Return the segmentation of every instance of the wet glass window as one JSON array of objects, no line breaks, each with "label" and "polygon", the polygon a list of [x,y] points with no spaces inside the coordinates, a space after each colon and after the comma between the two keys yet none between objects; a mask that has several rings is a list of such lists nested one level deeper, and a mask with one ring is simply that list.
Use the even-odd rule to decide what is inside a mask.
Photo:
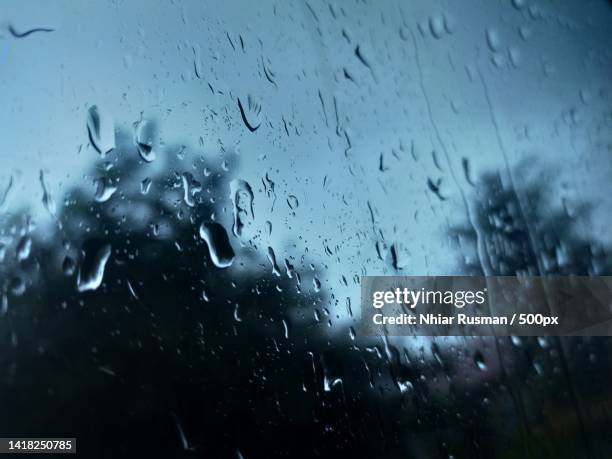
[{"label": "wet glass window", "polygon": [[609,338],[366,336],[359,333],[361,276],[546,276],[612,276],[612,2],[605,0],[468,0],[457,2],[430,0],[163,1],[133,0],[34,2],[6,1],[0,11],[0,438],[76,438],[78,454],[87,457],[328,458],[612,458],[612,346]]}]

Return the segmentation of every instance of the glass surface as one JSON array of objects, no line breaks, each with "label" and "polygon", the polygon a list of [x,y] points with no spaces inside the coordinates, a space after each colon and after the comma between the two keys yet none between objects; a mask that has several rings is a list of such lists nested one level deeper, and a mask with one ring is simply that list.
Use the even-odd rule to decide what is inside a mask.
[{"label": "glass surface", "polygon": [[364,337],[355,333],[360,303],[360,275],[612,275],[612,47],[612,3],[604,0],[326,1],[112,1],[4,1],[0,20],[0,437],[76,437],[78,451],[85,457],[221,457],[248,459],[280,457],[457,458],[607,458],[612,456],[610,339],[600,338],[490,338]]}]

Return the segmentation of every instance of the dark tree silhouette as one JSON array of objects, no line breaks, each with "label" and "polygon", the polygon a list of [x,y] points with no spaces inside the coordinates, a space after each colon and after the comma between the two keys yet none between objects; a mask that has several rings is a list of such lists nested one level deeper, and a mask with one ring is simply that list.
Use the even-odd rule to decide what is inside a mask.
[{"label": "dark tree silhouette", "polygon": [[[52,229],[25,231],[24,212],[12,213],[4,228],[19,228],[8,247],[3,272],[9,280],[2,285],[9,304],[0,329],[8,350],[2,356],[1,431],[6,435],[36,435],[77,436],[80,451],[88,457],[146,456],[153,457],[346,457],[365,454],[377,458],[406,448],[397,428],[415,421],[404,413],[387,414],[379,404],[387,390],[397,391],[386,368],[386,359],[378,347],[362,350],[345,326],[329,326],[334,320],[325,291],[312,288],[311,261],[301,256],[278,261],[280,276],[273,274],[260,233],[247,240],[231,235],[232,205],[229,190],[239,158],[229,150],[213,160],[195,154],[183,144],[155,146],[157,159],[149,164],[142,160],[129,130],[117,133],[117,146],[106,158],[98,160],[83,182],[61,196]],[[231,268],[216,268],[198,231],[201,222],[214,219],[225,226],[237,256]],[[110,252],[99,287],[84,289],[85,280],[94,278],[96,262],[109,246]],[[22,238],[32,239],[32,252],[21,260],[15,255]],[[95,180],[99,187],[96,193],[90,183]],[[23,293],[13,283],[25,286]]]},{"label": "dark tree silhouette", "polygon": [[[517,337],[487,340],[498,371],[495,383],[500,390],[488,390],[491,411],[498,411],[505,405],[510,408],[508,415],[515,417],[520,433],[508,448],[508,454],[536,457],[606,457],[612,450],[612,444],[609,439],[609,392],[608,383],[612,370],[608,361],[594,358],[611,352],[608,338],[535,338]],[[612,260],[609,249],[601,242],[586,235],[592,209],[588,203],[580,203],[572,208],[564,204],[553,190],[554,173],[532,159],[516,168],[515,175],[527,178],[526,169],[535,167],[539,172],[537,181],[527,181],[517,189],[506,185],[499,174],[493,173],[482,176],[476,186],[473,202],[474,226],[465,224],[452,228],[450,233],[465,250],[480,251],[480,255],[463,258],[461,269],[475,275],[513,276],[518,275],[566,275],[587,276],[612,274]],[[475,431],[501,431],[506,418],[487,415],[473,427]]]}]

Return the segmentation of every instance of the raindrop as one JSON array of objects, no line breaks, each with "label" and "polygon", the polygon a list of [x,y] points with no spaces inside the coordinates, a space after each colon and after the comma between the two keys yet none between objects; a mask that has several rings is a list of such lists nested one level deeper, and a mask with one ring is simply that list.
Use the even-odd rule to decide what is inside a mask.
[{"label": "raindrop", "polygon": [[281,276],[281,274],[277,264],[275,253],[272,247],[268,247],[267,254],[268,260],[269,260],[272,267],[272,273],[279,277]]},{"label": "raindrop", "polygon": [[141,183],[141,187],[140,189],[142,194],[145,195],[149,192],[152,182],[153,181],[149,178],[145,178]]},{"label": "raindrop", "polygon": [[237,99],[241,117],[245,125],[250,132],[254,132],[260,127],[261,123],[261,106],[255,102],[251,95],[248,95],[247,100],[246,106],[244,106],[239,98]]},{"label": "raindrop", "polygon": [[11,293],[15,296],[22,296],[26,289],[26,285],[24,279],[20,277],[16,276],[17,277],[13,277],[9,283],[9,289]]},{"label": "raindrop", "polygon": [[466,180],[471,186],[475,186],[475,184],[472,178],[471,177],[471,173],[469,161],[467,158],[463,157],[462,160],[462,166],[464,174]]},{"label": "raindrop", "polygon": [[514,47],[510,47],[509,52],[510,60],[514,68],[516,68],[520,67],[522,61],[522,57],[521,53],[519,49]]},{"label": "raindrop", "polygon": [[73,258],[69,256],[66,256],[63,261],[62,264],[62,269],[63,273],[67,276],[69,276],[73,275],[76,269],[76,264]]},{"label": "raindrop", "polygon": [[109,200],[116,191],[117,187],[113,185],[110,179],[106,178],[100,178],[95,181],[96,185],[96,191],[94,196],[95,202],[105,202]]},{"label": "raindrop", "polygon": [[534,361],[532,365],[536,373],[536,374],[541,375],[544,373],[544,369],[540,363]]},{"label": "raindrop", "polygon": [[233,233],[236,237],[241,236],[244,225],[244,218],[250,214],[251,218],[254,218],[253,205],[254,197],[253,192],[248,182],[240,179],[235,179],[230,182],[230,195],[233,205],[234,222],[232,228]]},{"label": "raindrop", "polygon": [[87,123],[87,127],[90,140],[95,149],[99,152],[102,157],[115,148],[115,138],[114,123],[112,118],[109,114],[102,110],[98,106],[94,105],[88,109]]},{"label": "raindrop", "polygon": [[190,207],[194,207],[195,203],[193,199],[194,196],[201,191],[202,188],[200,183],[196,181],[190,173],[186,172],[181,175],[182,180],[183,190],[183,199],[186,204]]},{"label": "raindrop", "polygon": [[332,388],[338,385],[341,385],[343,382],[341,378],[332,378],[330,377],[326,374],[324,374],[323,383],[323,387],[325,392],[329,392],[333,389]]},{"label": "raindrop", "polygon": [[240,316],[239,305],[237,302],[235,305],[234,312],[233,317],[234,315],[234,320],[237,322],[242,322],[242,318]]},{"label": "raindrop", "polygon": [[228,235],[225,229],[221,224],[211,221],[207,222],[202,222],[199,229],[200,236],[206,243],[209,249],[211,259],[217,268],[226,268],[232,265],[235,255],[234,251],[230,243]]},{"label": "raindrop", "polygon": [[399,379],[395,382],[397,382],[397,386],[400,391],[401,394],[405,394],[410,393],[413,389],[413,385],[410,381],[400,380]]},{"label": "raindrop", "polygon": [[531,29],[527,26],[523,25],[519,27],[519,34],[521,38],[525,41],[527,41],[531,36]]},{"label": "raindrop", "polygon": [[444,27],[447,33],[449,34],[453,34],[456,28],[456,26],[455,21],[453,17],[447,14],[444,14]]},{"label": "raindrop", "polygon": [[42,202],[46,210],[55,218],[56,207],[55,203],[51,195],[48,190],[48,186],[47,186],[43,170],[41,169],[39,173],[39,179],[43,193]]},{"label": "raindrop", "polygon": [[429,25],[430,31],[433,37],[437,39],[440,39],[444,33],[445,30],[444,25],[444,19],[440,16],[436,16],[429,19]]},{"label": "raindrop", "polygon": [[478,369],[482,371],[487,371],[487,366],[485,362],[484,357],[481,352],[477,352],[474,357],[474,361]]},{"label": "raindrop", "polygon": [[499,51],[500,47],[500,39],[499,34],[496,29],[492,28],[488,28],[486,31],[486,37],[487,43],[489,47],[492,52],[496,52]]},{"label": "raindrop", "polygon": [[430,190],[442,201],[446,200],[446,197],[442,195],[440,188],[441,188],[442,180],[440,177],[434,184],[434,181],[430,178],[427,179],[427,184]]},{"label": "raindrop", "polygon": [[4,191],[0,196],[0,211],[5,209],[11,195],[11,190],[12,192],[14,180],[12,174],[9,179],[8,183]]},{"label": "raindrop", "polygon": [[294,210],[295,209],[299,206],[299,202],[296,196],[294,195],[289,195],[287,199],[287,203],[290,208],[290,209]]},{"label": "raindrop", "polygon": [[371,64],[372,60],[369,56],[369,53],[360,46],[356,46],[355,51],[355,55],[362,64],[369,69],[374,81],[377,81],[377,77]]},{"label": "raindrop", "polygon": [[194,449],[190,446],[182,426],[179,419],[178,418],[175,413],[172,412],[171,415],[173,419],[178,432],[182,448],[186,451],[190,451]]},{"label": "raindrop", "polygon": [[321,284],[320,280],[316,277],[313,277],[313,285],[315,292],[319,292],[321,289]]},{"label": "raindrop", "polygon": [[285,259],[284,261],[286,273],[287,277],[291,279],[293,278],[295,272],[295,268],[294,267],[289,261],[290,260]]},{"label": "raindrop", "polygon": [[55,29],[47,27],[37,27],[22,31],[19,31],[12,26],[14,25],[9,25],[8,28],[10,34],[14,37],[19,39],[24,38],[32,34],[37,33],[49,33],[54,31]]},{"label": "raindrop", "polygon": [[153,162],[156,158],[156,154],[153,148],[153,125],[147,121],[142,119],[134,124],[134,139],[140,155],[145,162]]},{"label": "raindrop", "polygon": [[16,258],[18,261],[22,261],[26,260],[29,256],[31,251],[32,239],[28,235],[22,237],[17,245],[16,250]]},{"label": "raindrop", "polygon": [[84,249],[85,254],[83,262],[80,267],[77,277],[77,288],[79,292],[95,290],[100,286],[103,280],[106,265],[111,253],[111,245],[106,243],[101,245],[96,241],[91,240],[84,244],[91,247],[88,249]]},{"label": "raindrop", "polygon": [[591,101],[592,97],[591,92],[587,89],[584,89],[580,90],[580,98],[583,103],[583,104],[588,105]]}]

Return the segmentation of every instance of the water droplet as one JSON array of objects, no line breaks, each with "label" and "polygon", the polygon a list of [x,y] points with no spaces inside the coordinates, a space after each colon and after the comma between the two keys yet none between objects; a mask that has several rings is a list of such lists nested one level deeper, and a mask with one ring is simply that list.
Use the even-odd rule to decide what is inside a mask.
[{"label": "water droplet", "polygon": [[144,196],[145,195],[149,192],[152,182],[153,181],[149,178],[145,178],[141,183],[141,192]]},{"label": "water droplet", "polygon": [[489,47],[492,52],[496,52],[499,51],[500,47],[500,39],[499,34],[495,28],[487,28],[486,33],[486,37],[487,43]]},{"label": "water droplet", "polygon": [[544,369],[541,363],[534,361],[532,365],[536,373],[536,374],[540,375],[544,374]]},{"label": "water droplet", "polygon": [[442,194],[441,190],[442,182],[442,178],[438,178],[435,182],[430,178],[427,179],[427,184],[430,190],[442,201],[446,200],[446,197]]},{"label": "water droplet", "polygon": [[321,284],[320,280],[316,277],[313,277],[313,285],[315,292],[319,292],[321,289]]},{"label": "water droplet", "polygon": [[237,100],[241,117],[244,124],[250,132],[254,132],[260,127],[261,123],[261,106],[255,102],[251,95],[247,95],[247,104],[244,106],[239,97]]},{"label": "water droplet", "polygon": [[584,89],[580,90],[580,98],[583,103],[583,104],[588,105],[591,101],[592,97],[591,92],[587,89]]},{"label": "water droplet", "polygon": [[156,154],[153,148],[154,144],[153,139],[153,124],[142,119],[134,124],[135,142],[141,157],[145,162],[153,162],[156,158]]},{"label": "water droplet", "polygon": [[16,276],[14,277],[13,277],[9,283],[9,289],[11,293],[15,296],[19,296],[23,295],[26,289],[26,285],[25,281],[22,277]]},{"label": "water droplet", "polygon": [[360,62],[369,70],[375,82],[379,81],[372,65],[373,60],[372,59],[370,50],[368,46],[362,46],[358,45],[355,49],[355,55]]},{"label": "water droplet", "polygon": [[48,186],[47,186],[43,170],[41,169],[39,173],[39,180],[43,193],[42,202],[45,208],[51,215],[51,216],[55,217],[56,210],[56,206],[54,201],[51,195],[48,190]]},{"label": "water droplet", "polygon": [[105,202],[109,200],[116,191],[117,187],[113,185],[111,180],[108,178],[100,178],[95,181],[96,185],[96,191],[94,196],[95,202]]},{"label": "water droplet", "polygon": [[523,25],[519,27],[519,34],[521,38],[525,41],[527,41],[531,36],[531,30],[528,26],[524,25]]},{"label": "water droplet", "polygon": [[452,16],[448,14],[444,14],[443,16],[444,20],[444,27],[446,31],[449,35],[454,33],[456,29],[456,25],[455,20]]},{"label": "water droplet", "polygon": [[287,203],[290,208],[290,209],[294,210],[295,209],[299,206],[299,202],[296,196],[292,195],[289,195],[287,199]]},{"label": "water droplet", "polygon": [[413,385],[410,381],[404,380],[399,380],[398,378],[397,382],[397,386],[399,389],[401,394],[405,394],[410,393],[413,389]]},{"label": "water droplet", "polygon": [[521,53],[519,49],[512,46],[509,50],[510,61],[514,68],[519,68],[522,62],[522,57]]},{"label": "water droplet", "polygon": [[474,356],[474,361],[478,369],[482,371],[487,371],[487,366],[485,362],[484,357],[481,352],[477,352]]},{"label": "water droplet", "polygon": [[99,152],[102,157],[115,148],[115,138],[114,123],[112,117],[102,109],[95,105],[93,105],[88,109],[87,123],[87,127],[90,140],[95,149]]},{"label": "water droplet", "polygon": [[462,166],[464,174],[464,176],[466,180],[471,186],[475,186],[475,184],[471,176],[471,172],[469,160],[463,156],[462,161]]},{"label": "water droplet", "polygon": [[100,241],[90,240],[83,245],[89,248],[84,248],[85,256],[78,273],[77,278],[77,288],[79,292],[95,290],[100,286],[103,280],[106,265],[112,251],[110,244],[104,243],[100,245]]},{"label": "water droplet", "polygon": [[232,229],[234,236],[241,236],[244,225],[244,219],[250,215],[251,218],[254,218],[253,204],[254,198],[253,192],[248,182],[240,179],[235,179],[230,182],[230,195],[233,205],[234,221]]},{"label": "water droplet", "polygon": [[200,192],[202,188],[200,183],[196,181],[190,173],[186,172],[181,175],[183,190],[183,199],[186,204],[190,207],[194,207],[195,203],[193,198],[196,194]]},{"label": "water droplet", "polygon": [[334,378],[330,377],[326,374],[324,374],[323,383],[323,387],[325,392],[329,392],[333,389],[332,388],[343,383],[343,380],[340,378]]},{"label": "water droplet", "polygon": [[69,276],[73,275],[76,269],[76,264],[73,258],[69,256],[66,256],[63,261],[62,265],[62,269],[63,273],[67,276]]},{"label": "water droplet", "polygon": [[277,264],[275,253],[272,247],[268,247],[267,252],[267,256],[272,268],[272,273],[279,277],[281,276],[281,274]]},{"label": "water droplet", "polygon": [[237,322],[242,322],[242,318],[240,316],[239,305],[237,302],[235,305],[234,312],[233,317],[234,315],[234,320]]},{"label": "water droplet", "polygon": [[31,251],[32,239],[28,235],[22,237],[17,245],[16,250],[16,258],[18,261],[22,261],[26,260],[29,256]]},{"label": "water droplet", "polygon": [[444,27],[444,19],[440,16],[436,16],[429,19],[429,26],[431,34],[434,38],[439,39],[443,36],[445,28]]},{"label": "water droplet", "polygon": [[201,223],[199,230],[200,237],[207,243],[211,259],[217,268],[226,268],[232,265],[235,255],[234,251],[230,243],[228,235],[224,227],[218,223],[210,221]]},{"label": "water droplet", "polygon": [[11,192],[13,188],[14,180],[12,175],[11,175],[4,191],[0,196],[0,211],[3,211],[5,209],[11,195]]},{"label": "water droplet", "polygon": [[525,6],[526,2],[525,0],[512,0],[512,6],[518,10],[522,9]]},{"label": "water droplet", "polygon": [[287,277],[291,279],[294,277],[295,270],[293,265],[288,261],[290,260],[285,259],[284,261],[286,273]]}]

